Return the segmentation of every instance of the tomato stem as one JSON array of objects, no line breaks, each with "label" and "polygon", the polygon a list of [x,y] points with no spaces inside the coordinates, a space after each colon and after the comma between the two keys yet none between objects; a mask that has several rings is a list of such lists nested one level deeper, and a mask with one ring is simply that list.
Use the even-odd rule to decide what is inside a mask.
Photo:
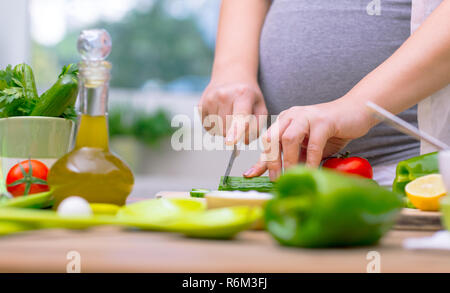
[{"label": "tomato stem", "polygon": [[344,152],[346,153],[340,153],[337,155],[337,159],[338,158],[344,159],[349,157],[350,156],[350,152],[348,151]]}]

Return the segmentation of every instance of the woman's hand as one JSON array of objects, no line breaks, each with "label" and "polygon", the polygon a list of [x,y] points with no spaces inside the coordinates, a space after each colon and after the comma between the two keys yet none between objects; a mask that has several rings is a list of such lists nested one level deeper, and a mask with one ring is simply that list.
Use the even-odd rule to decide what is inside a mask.
[{"label": "woman's hand", "polygon": [[[262,94],[257,82],[259,55],[259,39],[264,20],[271,3],[269,0],[228,0],[222,1],[221,5],[218,29],[214,62],[211,81],[204,93],[199,104],[204,127],[213,134],[226,136],[226,144],[232,145],[238,142],[245,133],[247,144],[258,136],[258,132],[252,130],[259,130],[258,122],[260,118],[248,120],[245,116],[252,114],[262,117],[268,114]],[[226,123],[227,116],[233,115],[232,123]],[[223,123],[219,125],[215,125],[219,116]]]},{"label": "woman's hand", "polygon": [[[376,122],[366,110],[363,104],[350,103],[341,99],[332,102],[310,106],[301,106],[293,107],[281,113],[275,122],[262,137],[264,148],[260,161],[244,173],[245,177],[261,176],[268,168],[270,178],[274,181],[280,174],[283,166],[286,170],[304,160],[308,166],[318,167],[322,159],[336,153],[352,140],[366,134],[370,128],[374,126]],[[280,156],[283,151],[283,160]]]},{"label": "woman's hand", "polygon": [[[245,143],[247,144],[258,137],[260,124],[257,122],[265,118],[267,114],[266,106],[260,89],[256,81],[245,81],[245,78],[237,78],[237,75],[232,75],[231,79],[226,79],[212,80],[204,92],[199,103],[199,111],[201,111],[202,121],[206,130],[215,132],[211,134],[226,136],[226,144],[232,145],[238,142],[245,133]],[[255,119],[250,119],[250,115],[256,115]],[[220,122],[216,119],[221,119]]]}]

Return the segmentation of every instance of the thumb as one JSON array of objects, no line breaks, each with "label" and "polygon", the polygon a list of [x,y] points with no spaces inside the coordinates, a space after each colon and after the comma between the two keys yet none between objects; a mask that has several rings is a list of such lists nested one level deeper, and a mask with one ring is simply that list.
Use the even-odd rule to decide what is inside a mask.
[{"label": "thumb", "polygon": [[265,173],[267,169],[267,165],[265,161],[260,160],[242,175],[247,178],[257,177],[260,176]]}]

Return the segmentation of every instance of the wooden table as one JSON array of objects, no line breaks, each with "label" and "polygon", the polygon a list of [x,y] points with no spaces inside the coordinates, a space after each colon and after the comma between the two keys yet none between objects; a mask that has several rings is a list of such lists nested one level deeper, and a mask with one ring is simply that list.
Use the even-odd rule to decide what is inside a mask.
[{"label": "wooden table", "polygon": [[369,261],[365,259],[368,252],[374,250],[381,254],[381,272],[450,272],[450,252],[442,251],[410,251],[402,249],[401,244],[404,238],[428,236],[433,232],[391,231],[378,246],[370,247],[338,249],[308,249],[288,248],[277,245],[267,233],[260,231],[247,231],[242,233],[233,241],[191,239],[174,234],[124,230],[112,227],[101,227],[83,231],[53,230],[32,231],[0,238],[0,272],[66,272],[67,252],[74,250],[81,254],[81,272],[366,272],[366,267]]}]

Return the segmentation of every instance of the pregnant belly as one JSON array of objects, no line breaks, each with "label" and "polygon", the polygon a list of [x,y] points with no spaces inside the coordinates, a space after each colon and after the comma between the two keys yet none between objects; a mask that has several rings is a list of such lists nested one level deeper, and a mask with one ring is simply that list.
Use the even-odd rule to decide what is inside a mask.
[{"label": "pregnant belly", "polygon": [[319,1],[299,0],[275,0],[266,18],[260,41],[260,83],[270,114],[276,114],[295,105],[308,105],[332,101],[342,96],[367,74],[389,57],[407,38],[410,33],[411,0],[403,0],[381,1],[380,15],[369,15],[366,8],[369,0],[323,0]]}]

